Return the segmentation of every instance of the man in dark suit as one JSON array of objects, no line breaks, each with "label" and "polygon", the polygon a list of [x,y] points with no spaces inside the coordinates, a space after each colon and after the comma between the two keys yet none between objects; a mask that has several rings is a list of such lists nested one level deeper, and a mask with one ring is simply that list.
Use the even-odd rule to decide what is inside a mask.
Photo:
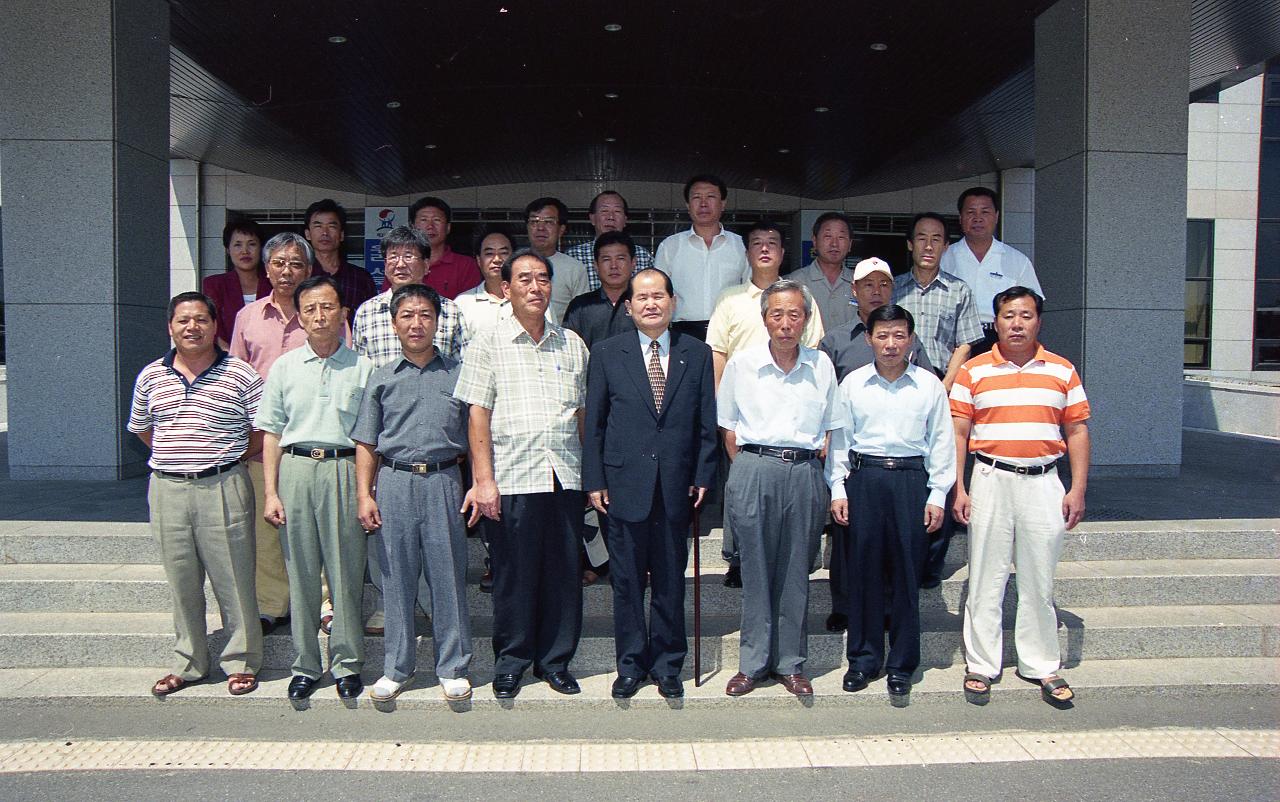
[{"label": "man in dark suit", "polygon": [[[618,676],[611,691],[614,698],[630,698],[651,675],[663,697],[672,698],[684,695],[679,676],[687,650],[684,619],[684,571],[687,560],[686,532],[691,514],[715,479],[718,444],[711,349],[694,337],[668,330],[677,301],[669,276],[656,269],[646,269],[633,276],[628,306],[638,331],[609,338],[595,347],[589,365],[583,456],[584,486],[595,509],[610,516],[610,553]],[[646,574],[651,578],[650,622],[646,625],[643,601]]]}]

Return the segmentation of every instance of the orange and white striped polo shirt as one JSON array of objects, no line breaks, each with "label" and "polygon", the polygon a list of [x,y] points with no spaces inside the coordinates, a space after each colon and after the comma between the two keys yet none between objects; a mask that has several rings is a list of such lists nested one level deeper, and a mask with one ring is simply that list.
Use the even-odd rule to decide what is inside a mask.
[{"label": "orange and white striped polo shirt", "polygon": [[960,369],[950,395],[951,415],[972,420],[969,450],[1020,464],[1048,464],[1063,454],[1065,449],[1061,425],[1089,419],[1090,407],[1077,371],[1069,361],[1038,344],[1035,356],[1020,368],[1000,355],[998,344],[991,351],[967,361]]}]

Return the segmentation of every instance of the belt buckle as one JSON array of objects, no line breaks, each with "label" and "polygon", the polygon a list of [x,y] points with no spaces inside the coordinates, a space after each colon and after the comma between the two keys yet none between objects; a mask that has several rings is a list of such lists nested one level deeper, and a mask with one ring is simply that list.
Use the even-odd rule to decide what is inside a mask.
[{"label": "belt buckle", "polygon": [[198,472],[185,472],[181,474],[183,479],[188,480],[194,480],[198,479]]},{"label": "belt buckle", "polygon": [[797,461],[797,451],[794,449],[781,449],[781,458],[785,461],[793,462]]},{"label": "belt buckle", "polygon": [[428,473],[429,465],[424,463],[411,464],[411,473],[415,474],[424,475]]},{"label": "belt buckle", "polygon": [[311,448],[309,454],[310,458],[316,460],[320,460],[324,459],[324,449],[320,448]]},{"label": "belt buckle", "polygon": [[882,465],[886,470],[896,470],[898,466],[897,461],[893,458],[885,458]]},{"label": "belt buckle", "polygon": [[1014,473],[1021,475],[1030,475],[1031,467],[1029,466],[1014,466]]}]

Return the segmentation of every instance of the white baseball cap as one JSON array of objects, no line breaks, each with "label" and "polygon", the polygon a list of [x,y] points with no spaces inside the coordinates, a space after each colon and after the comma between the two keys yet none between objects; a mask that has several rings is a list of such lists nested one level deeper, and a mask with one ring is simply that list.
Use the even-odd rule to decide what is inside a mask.
[{"label": "white baseball cap", "polygon": [[877,257],[872,257],[858,262],[854,269],[853,280],[856,281],[862,280],[874,272],[882,272],[891,279],[893,278],[892,271],[888,263]]}]

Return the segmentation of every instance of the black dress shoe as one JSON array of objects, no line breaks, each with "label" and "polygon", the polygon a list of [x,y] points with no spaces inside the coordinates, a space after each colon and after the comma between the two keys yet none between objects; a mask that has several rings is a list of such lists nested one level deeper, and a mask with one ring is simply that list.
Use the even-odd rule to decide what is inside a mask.
[{"label": "black dress shoe", "polygon": [[317,680],[301,675],[294,675],[288,686],[287,694],[289,699],[298,701],[307,699],[312,693],[317,682]]},{"label": "black dress shoe", "polygon": [[825,627],[828,632],[835,633],[844,632],[847,628],[848,620],[845,614],[837,612],[833,612],[826,618]]},{"label": "black dress shoe", "polygon": [[931,576],[923,579],[920,585],[921,589],[931,589],[939,587],[941,583],[941,577],[935,577]]},{"label": "black dress shoe", "polygon": [[870,682],[870,678],[861,671],[850,669],[844,675],[842,683],[843,690],[851,693],[860,691],[866,688]]},{"label": "black dress shoe", "polygon": [[681,698],[684,694],[682,683],[678,675],[671,675],[656,678],[659,694],[665,698]]},{"label": "black dress shoe", "polygon": [[724,576],[723,585],[728,588],[742,588],[742,583],[740,567],[736,566],[730,566]]},{"label": "black dress shoe", "polygon": [[359,696],[363,690],[363,683],[360,675],[349,675],[336,679],[336,688],[338,696],[343,699],[353,699]]},{"label": "black dress shoe", "polygon": [[910,693],[910,682],[909,678],[894,676],[887,677],[887,685],[889,694],[896,696],[904,696]]},{"label": "black dress shoe", "polygon": [[502,699],[510,699],[515,698],[518,693],[522,675],[519,673],[509,673],[495,675],[492,686],[495,698]]},{"label": "black dress shoe", "polygon": [[643,683],[643,680],[635,677],[619,676],[614,681],[612,687],[611,694],[613,698],[622,699],[627,699],[632,697],[636,694]]},{"label": "black dress shoe", "polygon": [[557,671],[555,672],[549,672],[544,675],[540,675],[540,678],[544,679],[551,689],[562,694],[571,695],[580,693],[580,688],[575,678],[567,671]]}]

